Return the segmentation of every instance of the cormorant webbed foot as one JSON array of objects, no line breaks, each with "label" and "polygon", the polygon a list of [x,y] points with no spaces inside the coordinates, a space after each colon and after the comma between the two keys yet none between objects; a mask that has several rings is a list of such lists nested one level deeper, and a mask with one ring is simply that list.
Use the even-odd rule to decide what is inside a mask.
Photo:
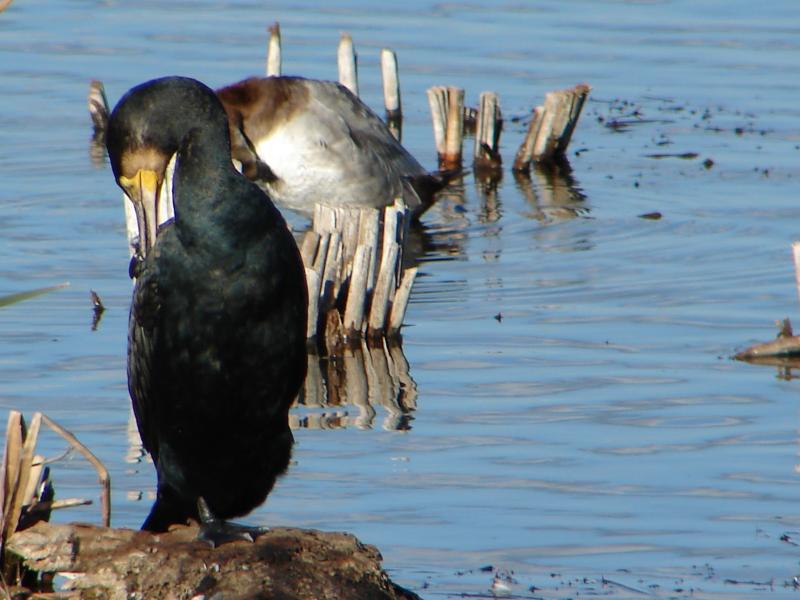
[{"label": "cormorant webbed foot", "polygon": [[266,527],[249,526],[230,522],[217,518],[209,508],[204,498],[199,497],[197,503],[200,520],[200,528],[197,539],[208,542],[213,548],[226,543],[243,540],[253,542],[261,535],[270,530]]}]

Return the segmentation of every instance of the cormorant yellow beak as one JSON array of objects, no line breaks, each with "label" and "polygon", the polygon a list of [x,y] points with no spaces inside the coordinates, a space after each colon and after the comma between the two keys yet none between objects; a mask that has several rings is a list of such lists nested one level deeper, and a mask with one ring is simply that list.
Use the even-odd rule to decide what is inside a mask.
[{"label": "cormorant yellow beak", "polygon": [[133,177],[129,178],[123,175],[119,177],[119,183],[132,203],[136,214],[139,233],[139,242],[140,254],[145,257],[155,243],[159,217],[157,212],[160,190],[159,176],[155,171],[147,169],[140,169]]}]

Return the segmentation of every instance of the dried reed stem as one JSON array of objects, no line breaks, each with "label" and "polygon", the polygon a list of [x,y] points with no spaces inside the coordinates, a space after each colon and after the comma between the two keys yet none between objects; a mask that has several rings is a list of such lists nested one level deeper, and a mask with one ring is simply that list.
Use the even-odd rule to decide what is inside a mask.
[{"label": "dried reed stem", "polygon": [[101,505],[103,526],[110,527],[110,478],[107,470],[100,460],[70,432],[54,421],[45,415],[42,415],[43,422],[52,430],[58,434],[63,438],[86,458],[94,467],[98,474],[99,482],[101,485]]}]

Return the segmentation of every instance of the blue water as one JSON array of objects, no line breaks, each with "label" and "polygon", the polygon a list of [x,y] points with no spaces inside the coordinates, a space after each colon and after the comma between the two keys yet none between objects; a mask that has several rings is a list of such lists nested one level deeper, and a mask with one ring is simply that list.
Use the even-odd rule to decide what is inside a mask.
[{"label": "blue water", "polygon": [[[16,0],[0,17],[0,296],[69,281],[70,287],[0,309],[0,408],[45,412],[78,435],[112,471],[114,525],[138,527],[150,507],[155,475],[149,462],[129,462],[129,412],[125,375],[126,322],[131,292],[121,197],[106,163],[92,163],[86,96],[90,79],[103,79],[111,104],[129,87],[154,76],[183,73],[217,87],[263,71],[267,25],[281,22],[285,73],[335,79],[335,48],[341,31],[351,32],[359,54],[361,96],[380,113],[379,49],[390,46],[398,52],[405,118],[402,141],[426,166],[435,167],[426,91],[432,84],[462,85],[470,105],[484,89],[499,92],[506,122],[500,149],[510,165],[531,108],[549,91],[586,81],[594,87],[571,145],[572,185],[534,179],[529,195],[507,169],[495,197],[486,197],[468,175],[461,196],[447,196],[426,217],[428,247],[407,315],[403,346],[417,394],[409,430],[398,432],[380,402],[370,420],[354,404],[335,407],[341,427],[296,430],[295,464],[251,522],[349,531],[380,548],[392,577],[427,598],[487,593],[494,574],[479,567],[514,570],[514,593],[528,598],[532,584],[554,597],[593,593],[640,598],[625,585],[657,596],[793,596],[792,578],[800,573],[800,550],[779,536],[800,537],[797,381],[778,369],[730,361],[736,349],[774,337],[774,321],[799,312],[789,244],[797,237],[800,122],[796,68],[800,54],[800,24],[793,0],[757,4],[741,1],[573,1],[442,3],[413,0],[394,6],[369,2],[105,2]],[[98,498],[95,474],[78,456],[53,464],[58,496]],[[107,308],[96,331],[91,331],[90,289],[98,291]],[[59,512],[55,519],[99,521],[99,506]],[[45,433],[38,451],[53,457],[65,447],[55,434]],[[618,132],[604,125],[614,118],[646,120]],[[697,152],[696,159],[651,158],[649,154]],[[321,410],[299,406],[295,418],[315,417]],[[601,586],[602,575],[625,584]],[[661,220],[639,218],[658,210]]]}]

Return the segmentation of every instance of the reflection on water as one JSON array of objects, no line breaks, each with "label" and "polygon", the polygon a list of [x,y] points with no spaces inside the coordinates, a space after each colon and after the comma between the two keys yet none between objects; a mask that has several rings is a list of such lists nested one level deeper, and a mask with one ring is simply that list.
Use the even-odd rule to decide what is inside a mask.
[{"label": "reflection on water", "polygon": [[[412,429],[413,414],[417,409],[417,385],[410,373],[409,364],[400,344],[390,343],[384,339],[375,341],[361,340],[360,344],[344,348],[342,356],[322,357],[312,351],[307,354],[308,368],[306,381],[289,416],[289,424],[292,429],[337,429],[344,428],[371,429],[377,427],[387,431],[408,431]],[[153,462],[142,446],[132,411],[127,426],[128,450],[124,460],[129,463]]]},{"label": "reflection on water", "polygon": [[570,166],[566,162],[559,164],[536,166],[528,173],[518,172],[514,174],[516,186],[531,207],[526,216],[546,223],[562,221],[589,214],[590,209],[587,203],[587,199],[574,180]]},{"label": "reflection on water", "polygon": [[780,380],[789,381],[800,378],[800,357],[796,356],[768,356],[766,357],[754,357],[742,360],[748,363],[755,365],[762,365],[776,367],[775,377]]},{"label": "reflection on water", "polygon": [[308,373],[305,385],[297,400],[296,409],[290,414],[290,423],[293,428],[327,429],[351,427],[368,430],[374,427],[377,417],[383,430],[410,430],[414,412],[417,407],[417,387],[409,372],[408,362],[399,344],[387,344],[385,339],[368,343],[363,339],[358,346],[345,348],[342,356],[325,358],[309,353],[308,358]]},{"label": "reflection on water", "polygon": [[107,164],[107,156],[105,142],[105,131],[95,130],[90,137],[88,149],[89,158],[92,165],[97,168],[104,168]]}]

